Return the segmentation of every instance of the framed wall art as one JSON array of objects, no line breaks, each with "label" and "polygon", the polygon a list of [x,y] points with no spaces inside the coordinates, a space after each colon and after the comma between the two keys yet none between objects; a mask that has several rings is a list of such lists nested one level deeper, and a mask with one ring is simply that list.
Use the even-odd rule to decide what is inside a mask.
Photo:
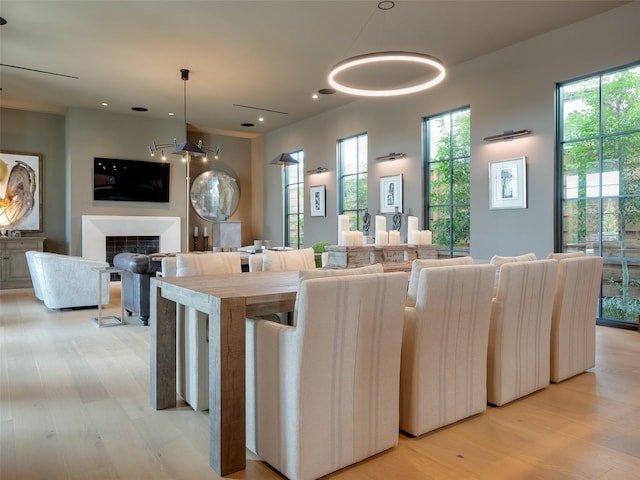
[{"label": "framed wall art", "polygon": [[399,175],[380,177],[380,213],[394,213],[397,206],[399,213],[403,211],[402,199],[403,195],[402,188],[402,174]]},{"label": "framed wall art", "polygon": [[489,180],[490,202],[490,209],[522,209],[527,208],[526,175],[526,156],[513,159],[493,162],[489,162]]},{"label": "framed wall art", "polygon": [[10,230],[11,229],[28,232],[42,232],[43,219],[42,210],[42,154],[0,151],[0,227]]},{"label": "framed wall art", "polygon": [[314,186],[310,187],[310,204],[311,216],[326,216],[326,193],[325,184],[320,186]]}]

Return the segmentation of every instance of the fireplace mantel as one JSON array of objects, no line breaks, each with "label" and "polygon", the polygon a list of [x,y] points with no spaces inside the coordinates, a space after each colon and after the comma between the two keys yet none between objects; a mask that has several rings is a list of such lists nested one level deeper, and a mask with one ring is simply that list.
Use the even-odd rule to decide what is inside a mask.
[{"label": "fireplace mantel", "polygon": [[106,236],[160,236],[160,252],[178,252],[182,249],[180,243],[181,221],[180,217],[140,216],[117,216],[95,215],[82,215],[82,256],[88,259],[104,261],[106,257]]}]

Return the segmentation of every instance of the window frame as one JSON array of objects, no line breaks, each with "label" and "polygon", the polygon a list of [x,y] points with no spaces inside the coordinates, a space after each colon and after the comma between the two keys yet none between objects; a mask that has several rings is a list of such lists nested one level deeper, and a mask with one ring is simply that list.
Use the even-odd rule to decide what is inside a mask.
[{"label": "window frame", "polygon": [[[362,225],[364,213],[367,208],[367,199],[361,206],[360,197],[363,183],[368,193],[368,135],[366,131],[361,133],[342,138],[338,140],[336,145],[337,167],[338,176],[337,180],[338,186],[338,208],[339,214],[346,214],[350,216],[350,228],[354,230],[360,230]],[[356,173],[345,173],[344,147],[346,142],[354,140],[357,142]],[[355,199],[356,209],[345,210],[345,179],[355,177],[356,185]],[[361,141],[365,140],[364,152],[361,152]],[[366,171],[359,170],[362,164],[366,165]],[[364,162],[361,161],[364,154]],[[364,176],[364,181],[361,177]]]},{"label": "window frame", "polygon": [[[605,184],[603,176],[611,172],[608,168],[605,147],[608,141],[616,138],[640,135],[640,127],[613,131],[605,131],[606,126],[603,117],[603,77],[627,70],[640,68],[640,61],[628,64],[597,72],[557,83],[555,91],[556,134],[555,169],[556,181],[554,186],[555,204],[555,220],[554,251],[559,252],[565,251],[566,235],[569,231],[565,232],[565,219],[564,208],[570,200],[597,203],[597,220],[590,225],[597,224],[597,249],[593,254],[603,256],[606,271],[618,264],[624,269],[623,264],[638,262],[640,258],[627,255],[607,256],[602,243],[608,239],[605,222],[611,214],[606,211],[605,204],[612,199],[640,199],[640,188],[631,194],[621,192],[623,181],[620,171],[618,171],[618,193],[613,195],[612,185]],[[590,80],[597,82],[598,110],[596,115],[598,120],[597,132],[579,137],[573,135],[569,138],[565,138],[567,123],[565,119],[565,87]],[[567,145],[576,144],[582,142],[593,142],[597,145],[597,181],[589,183],[589,176],[596,172],[583,172],[584,182],[584,195],[579,195],[580,182],[577,180],[575,190],[568,187],[565,193],[565,152]],[[605,298],[605,275],[604,271],[598,306],[596,324],[636,330],[638,325],[627,319],[603,318],[603,313]],[[620,252],[627,251],[628,246],[623,245]],[[587,237],[585,237],[585,252],[588,247]],[[570,218],[579,218],[579,212]],[[594,195],[594,188],[598,190],[598,195]],[[640,169],[640,161],[635,167]]]},{"label": "window frame", "polygon": [[[284,245],[288,247],[303,248],[304,244],[304,189],[305,185],[304,174],[304,150],[300,149],[289,153],[291,157],[299,162],[296,164],[284,166],[284,211],[283,217],[284,225]],[[292,246],[291,235],[291,221],[294,217],[297,221],[297,227],[294,229],[297,233],[297,241]],[[298,191],[295,196],[297,212],[291,213],[291,192],[294,188]],[[293,170],[296,172],[295,181],[291,179]]]},{"label": "window frame", "polygon": [[[438,252],[453,257],[459,255],[469,255],[471,249],[470,226],[470,211],[471,203],[469,183],[469,198],[467,203],[455,203],[454,182],[454,169],[456,162],[466,159],[469,170],[469,181],[470,183],[471,153],[470,133],[469,142],[466,147],[468,155],[462,156],[453,156],[453,137],[454,125],[453,118],[456,113],[468,112],[469,124],[469,133],[471,126],[471,109],[470,105],[460,107],[424,117],[422,122],[423,140],[423,176],[424,194],[423,210],[425,221],[425,228],[432,230],[434,240],[437,235],[431,220],[431,209],[438,207],[448,207],[449,231],[447,235],[448,245],[438,241]],[[429,122],[448,116],[449,122],[449,155],[447,160],[449,164],[449,202],[436,205],[431,204],[432,187],[431,182],[431,163],[444,163],[444,161],[431,162],[431,144],[432,136]],[[454,211],[457,207],[465,207],[469,209],[467,217],[469,235],[468,248],[460,248],[455,245],[456,224],[451,220],[455,218]]]}]

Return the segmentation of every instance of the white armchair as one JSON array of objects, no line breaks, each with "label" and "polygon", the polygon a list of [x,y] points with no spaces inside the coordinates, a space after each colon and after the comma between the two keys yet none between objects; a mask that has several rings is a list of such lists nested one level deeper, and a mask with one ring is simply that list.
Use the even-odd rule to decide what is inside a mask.
[{"label": "white armchair", "polygon": [[597,307],[602,278],[603,258],[598,256],[571,256],[563,257],[552,254],[550,258],[557,258],[559,267],[554,301],[551,330],[551,382],[560,382],[595,366],[596,322]]},{"label": "white armchair", "polygon": [[315,278],[301,281],[296,302],[294,327],[257,319],[247,319],[247,447],[292,480],[315,479],[397,445],[398,439],[399,377],[403,311],[406,299],[407,275],[402,272]]},{"label": "white armchair", "polygon": [[420,271],[415,307],[405,307],[400,386],[400,429],[412,435],[417,436],[482,412],[486,409],[487,397],[486,391],[488,334],[490,321],[495,267],[488,264],[478,265],[465,265],[425,268]]},{"label": "white armchair", "polygon": [[[177,363],[177,387],[178,393],[196,411],[209,409],[208,327],[208,315],[191,308],[181,308],[178,313]],[[237,273],[241,272],[241,258],[239,252],[225,252],[208,254],[192,253],[181,253],[176,255],[175,262],[175,275],[179,277],[197,275],[207,275]],[[167,273],[171,273],[173,262],[169,261],[162,267],[167,269]],[[184,324],[179,320],[184,309]]]},{"label": "white armchair", "polygon": [[498,288],[492,303],[492,313],[489,334],[487,365],[487,392],[488,402],[499,406],[543,388],[550,383],[550,336],[553,302],[558,266],[556,260],[544,260],[522,261],[503,264],[500,268]]},{"label": "white armchair", "polygon": [[59,309],[97,306],[100,301],[104,304],[108,304],[110,300],[108,281],[102,281],[102,291],[99,290],[99,269],[108,268],[109,264],[105,262],[86,259],[81,257],[58,254],[47,252],[36,252],[27,254],[27,259],[36,297],[42,300],[49,309]]},{"label": "white armchair", "polygon": [[37,299],[43,301],[43,297],[42,290],[40,283],[42,274],[40,266],[36,265],[36,261],[35,256],[42,252],[35,250],[30,250],[25,252],[25,255],[32,282],[34,293]]}]

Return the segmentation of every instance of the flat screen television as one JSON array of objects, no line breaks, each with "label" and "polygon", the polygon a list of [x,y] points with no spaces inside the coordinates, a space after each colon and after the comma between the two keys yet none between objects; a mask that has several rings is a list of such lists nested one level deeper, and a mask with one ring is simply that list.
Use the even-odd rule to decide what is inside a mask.
[{"label": "flat screen television", "polygon": [[101,158],[94,158],[93,193],[94,200],[157,202],[169,202],[170,178],[170,163],[164,163],[143,161]]}]

